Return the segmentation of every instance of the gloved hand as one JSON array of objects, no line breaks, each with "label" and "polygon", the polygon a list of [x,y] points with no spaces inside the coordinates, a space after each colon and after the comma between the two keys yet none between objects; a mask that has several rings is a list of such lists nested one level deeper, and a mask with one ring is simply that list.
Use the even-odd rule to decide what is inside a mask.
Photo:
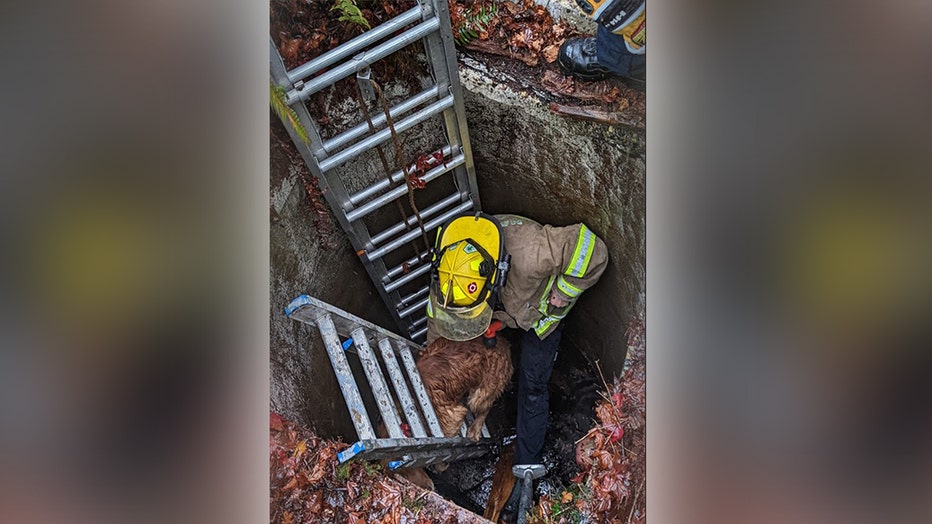
[{"label": "gloved hand", "polygon": [[625,22],[629,20],[634,13],[645,4],[645,0],[575,0],[579,8],[589,17],[605,27],[614,33],[621,34],[625,26]]},{"label": "gloved hand", "polygon": [[503,323],[499,320],[493,320],[490,324],[483,336],[483,341],[486,347],[491,348],[495,347],[497,340],[497,331],[503,327]]}]

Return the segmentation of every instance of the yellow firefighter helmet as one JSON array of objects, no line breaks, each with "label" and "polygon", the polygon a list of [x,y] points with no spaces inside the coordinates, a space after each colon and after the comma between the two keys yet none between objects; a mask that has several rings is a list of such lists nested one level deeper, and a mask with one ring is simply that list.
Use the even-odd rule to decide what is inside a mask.
[{"label": "yellow firefighter helmet", "polygon": [[456,341],[470,340],[482,334],[490,323],[493,311],[488,299],[500,284],[499,262],[502,258],[503,251],[501,227],[493,217],[480,213],[459,216],[440,229],[435,247],[428,308],[428,314],[434,321],[434,326],[439,334],[445,338]]}]

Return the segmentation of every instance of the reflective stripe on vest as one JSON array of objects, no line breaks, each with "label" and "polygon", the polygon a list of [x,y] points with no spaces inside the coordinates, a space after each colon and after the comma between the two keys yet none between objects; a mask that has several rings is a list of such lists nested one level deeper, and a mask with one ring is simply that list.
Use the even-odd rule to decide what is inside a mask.
[{"label": "reflective stripe on vest", "polygon": [[561,315],[548,315],[550,293],[556,277],[551,276],[540,299],[538,307],[538,311],[542,316],[533,327],[536,334],[541,337],[548,332],[551,328],[565,317],[572,305],[567,306]]},{"label": "reflective stripe on vest", "polygon": [[552,326],[559,322],[563,318],[548,316],[540,319],[534,329],[535,333],[539,336],[537,337],[540,338],[550,330]]},{"label": "reflective stripe on vest", "polygon": [[581,225],[575,249],[564,273],[568,276],[580,278],[585,274],[592,256],[596,242],[596,237],[585,225]]},{"label": "reflective stripe on vest", "polygon": [[583,291],[564,279],[564,275],[560,275],[557,279],[557,286],[559,290],[567,296],[574,299],[578,297]]}]

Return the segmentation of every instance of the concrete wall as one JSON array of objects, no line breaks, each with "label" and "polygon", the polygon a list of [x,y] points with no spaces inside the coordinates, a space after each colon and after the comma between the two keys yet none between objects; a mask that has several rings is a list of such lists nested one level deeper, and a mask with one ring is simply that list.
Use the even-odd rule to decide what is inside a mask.
[{"label": "concrete wall", "polygon": [[605,241],[610,251],[611,263],[599,283],[581,297],[567,321],[565,336],[585,353],[599,360],[606,375],[621,372],[626,344],[624,334],[627,320],[644,312],[645,266],[645,148],[643,131],[570,120],[551,114],[539,100],[508,89],[501,89],[499,84],[480,72],[465,69],[461,76],[466,92],[467,114],[483,209],[492,213],[508,212],[527,216],[543,223],[562,225],[583,222]]}]

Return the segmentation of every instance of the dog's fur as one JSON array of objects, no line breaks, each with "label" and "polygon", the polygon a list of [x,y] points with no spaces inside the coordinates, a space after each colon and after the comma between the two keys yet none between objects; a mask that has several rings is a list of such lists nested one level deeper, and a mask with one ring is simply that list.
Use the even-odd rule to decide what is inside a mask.
[{"label": "dog's fur", "polygon": [[497,344],[492,348],[486,348],[481,338],[463,342],[456,342],[441,338],[436,339],[422,351],[417,366],[428,394],[433,404],[444,435],[448,437],[457,435],[468,411],[472,412],[475,418],[467,431],[467,439],[478,441],[486,418],[492,405],[509,383],[513,372],[510,356],[510,344],[501,337],[497,337]]}]

